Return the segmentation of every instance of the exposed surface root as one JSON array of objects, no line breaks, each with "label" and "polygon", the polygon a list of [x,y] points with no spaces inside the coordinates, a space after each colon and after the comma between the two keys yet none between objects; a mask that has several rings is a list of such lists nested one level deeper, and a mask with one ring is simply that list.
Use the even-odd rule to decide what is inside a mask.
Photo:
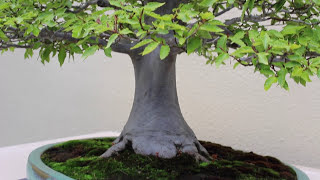
[{"label": "exposed surface root", "polygon": [[100,156],[102,157],[109,157],[113,155],[113,154],[117,154],[118,152],[123,151],[126,147],[128,142],[126,139],[122,141],[117,143],[114,143],[113,146],[108,149],[105,153]]},{"label": "exposed surface root", "polygon": [[113,146],[106,151],[101,157],[106,158],[118,153],[119,152],[124,150],[127,148],[132,148],[136,154],[147,155],[152,155],[157,157],[169,159],[177,156],[182,153],[186,153],[194,157],[198,161],[208,161],[210,158],[210,156],[206,150],[198,141],[195,137],[178,136],[168,135],[163,135],[159,136],[149,135],[137,136],[127,135],[123,136],[119,136],[114,142]]}]

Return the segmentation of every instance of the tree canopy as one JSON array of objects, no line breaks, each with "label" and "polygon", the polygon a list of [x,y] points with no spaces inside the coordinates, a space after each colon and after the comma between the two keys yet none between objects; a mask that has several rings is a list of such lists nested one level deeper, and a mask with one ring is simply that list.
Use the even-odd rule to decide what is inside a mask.
[{"label": "tree canopy", "polygon": [[[307,82],[311,82],[310,76],[317,75],[320,79],[320,22],[319,18],[320,0],[176,0],[88,0],[0,0],[0,48],[3,52],[12,51],[16,48],[26,48],[25,58],[33,57],[33,50],[39,50],[39,57],[43,63],[49,62],[51,57],[57,56],[62,66],[67,56],[72,57],[76,54],[81,54],[84,59],[93,54],[100,49],[104,50],[105,56],[111,57],[111,51],[129,54],[133,52],[145,55],[153,51],[160,46],[159,58],[164,59],[171,53],[179,54],[184,52],[188,54],[195,53],[206,58],[208,64],[214,64],[218,67],[228,61],[235,61],[234,68],[239,65],[248,66],[253,66],[255,70],[266,76],[265,90],[269,89],[275,83],[287,90],[289,89],[287,79],[291,78],[297,83],[305,86]],[[221,19],[221,15],[229,14],[227,18]],[[175,5],[165,7],[170,3]],[[273,28],[280,25],[280,29]]]}]

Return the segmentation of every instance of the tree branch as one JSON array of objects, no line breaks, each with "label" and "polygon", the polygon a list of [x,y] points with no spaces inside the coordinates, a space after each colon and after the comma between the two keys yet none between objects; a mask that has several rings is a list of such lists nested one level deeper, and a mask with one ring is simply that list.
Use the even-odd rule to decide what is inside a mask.
[{"label": "tree branch", "polygon": [[215,17],[217,17],[229,11],[234,8],[234,7],[233,3],[231,6],[219,12],[214,14]]},{"label": "tree branch", "polygon": [[98,0],[93,0],[89,1],[85,2],[87,3],[82,3],[81,5],[77,7],[72,7],[77,10],[72,11],[70,10],[65,11],[67,12],[74,13],[78,13],[86,9],[91,5],[99,3],[98,2]]},{"label": "tree branch", "polygon": [[83,11],[89,7],[91,5],[95,5],[95,4],[99,6],[100,7],[113,7],[109,2],[108,0],[91,0],[89,1],[85,2],[87,3],[82,3],[80,6],[72,7],[77,10],[71,11],[72,10],[67,10],[67,12],[74,13],[78,13]]},{"label": "tree branch", "polygon": [[[244,16],[243,21],[258,22],[260,22],[270,20],[270,17],[265,17],[267,16],[271,14],[272,13],[268,13],[266,14],[256,15],[252,15]],[[237,17],[235,18],[234,18],[226,20],[224,24],[228,26],[229,25],[236,24],[234,23],[241,22],[241,17]]]},{"label": "tree branch", "polygon": [[[309,5],[305,5],[304,7],[300,8],[293,7],[289,7],[282,9],[278,12],[274,9],[274,4],[269,3],[265,1],[262,6],[262,14],[258,15],[250,15],[248,11],[244,17],[243,16],[243,21],[254,22],[261,22],[269,20],[283,21],[299,23],[314,26],[312,25],[316,25],[320,24],[320,22],[314,23],[310,23],[303,21],[305,20],[300,20],[300,19],[304,13],[305,13],[309,19],[313,16],[317,16],[319,14],[310,11],[311,8],[314,7],[314,3],[313,3]],[[225,24],[227,25],[231,25],[241,21],[241,17],[236,17],[234,18],[225,20]],[[281,15],[277,13],[286,13],[283,15],[284,19],[276,16]],[[229,10],[227,7],[225,10],[221,11],[222,14],[223,12]],[[220,13],[217,13],[217,15],[220,15]],[[293,15],[295,16],[290,16]]]},{"label": "tree branch", "polygon": [[100,7],[113,7],[109,2],[108,0],[98,0],[97,5]]},{"label": "tree branch", "polygon": [[[283,57],[273,57],[269,58],[269,62],[287,62],[291,61],[285,56],[281,56]],[[244,57],[239,59],[240,61],[244,61],[248,63],[251,63],[253,58],[258,58],[254,55],[246,57]],[[306,57],[310,57],[314,58],[315,57],[319,57],[320,55],[320,54],[313,52],[308,52],[306,55]]]},{"label": "tree branch", "polygon": [[320,22],[314,23],[309,23],[302,20],[296,19],[286,19],[282,18],[270,17],[270,19],[273,19],[279,21],[283,21],[292,22],[304,24],[312,26],[312,25],[316,25],[320,24]]},{"label": "tree branch", "polygon": [[[72,38],[72,32],[63,32],[62,30],[53,32],[55,31],[48,30],[47,28],[43,28],[37,37],[33,35],[28,36],[23,39],[17,39],[18,41],[23,42],[30,39],[35,39],[39,40],[36,42],[43,42],[48,41],[52,42],[59,41],[67,41],[75,43],[76,43],[83,39]],[[119,37],[111,47],[114,52],[116,52],[128,54],[130,52],[130,48],[134,45],[130,42],[133,41],[138,41],[138,40],[128,37],[121,35],[123,36],[119,36]],[[91,37],[90,39],[99,41],[96,43],[101,46],[107,46],[108,42],[109,41],[107,41],[110,36],[110,35],[106,33],[102,33],[99,37]],[[23,48],[31,48],[34,46],[30,45],[24,45],[12,44],[13,39],[10,40],[12,41],[8,43],[1,41],[0,42],[0,49],[6,49],[10,47]],[[15,34],[12,35],[16,37],[17,38],[21,37],[18,35],[25,32],[20,32],[14,31]]]},{"label": "tree branch", "polygon": [[32,46],[26,45],[11,44],[3,44],[1,45],[0,46],[0,50],[1,50],[13,47],[16,48],[22,48],[27,49],[28,48],[32,48]]}]

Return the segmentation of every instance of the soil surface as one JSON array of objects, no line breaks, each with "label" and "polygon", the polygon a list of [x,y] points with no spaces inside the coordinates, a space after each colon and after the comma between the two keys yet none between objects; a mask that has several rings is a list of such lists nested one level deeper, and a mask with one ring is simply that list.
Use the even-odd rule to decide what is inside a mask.
[{"label": "soil surface", "polygon": [[212,158],[212,162],[206,162],[198,163],[190,156],[186,154],[181,154],[174,158],[170,159],[163,159],[152,156],[144,156],[135,154],[130,148],[112,157],[104,159],[98,157],[112,145],[113,138],[104,138],[102,139],[80,140],[71,141],[57,145],[47,150],[41,157],[45,164],[57,171],[75,179],[84,180],[124,179],[185,179],[232,180],[236,179],[245,180],[270,180],[274,179],[297,180],[294,170],[284,164],[276,158],[268,156],[261,156],[251,152],[245,152],[233,149],[229,147],[209,142],[199,141],[207,150]]}]

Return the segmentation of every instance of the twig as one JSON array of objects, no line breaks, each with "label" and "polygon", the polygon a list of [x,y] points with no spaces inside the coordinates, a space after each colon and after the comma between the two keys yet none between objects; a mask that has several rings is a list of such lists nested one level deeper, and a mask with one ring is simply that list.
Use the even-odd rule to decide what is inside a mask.
[{"label": "twig", "polygon": [[229,11],[234,8],[234,7],[233,3],[231,6],[219,12],[214,14],[215,17],[217,17]]},{"label": "twig", "polygon": [[73,8],[77,9],[73,11],[69,10],[65,11],[67,12],[74,13],[78,13],[86,9],[91,5],[97,4],[98,2],[98,0],[92,0],[85,3],[82,3],[81,5],[77,7],[73,7]]}]

